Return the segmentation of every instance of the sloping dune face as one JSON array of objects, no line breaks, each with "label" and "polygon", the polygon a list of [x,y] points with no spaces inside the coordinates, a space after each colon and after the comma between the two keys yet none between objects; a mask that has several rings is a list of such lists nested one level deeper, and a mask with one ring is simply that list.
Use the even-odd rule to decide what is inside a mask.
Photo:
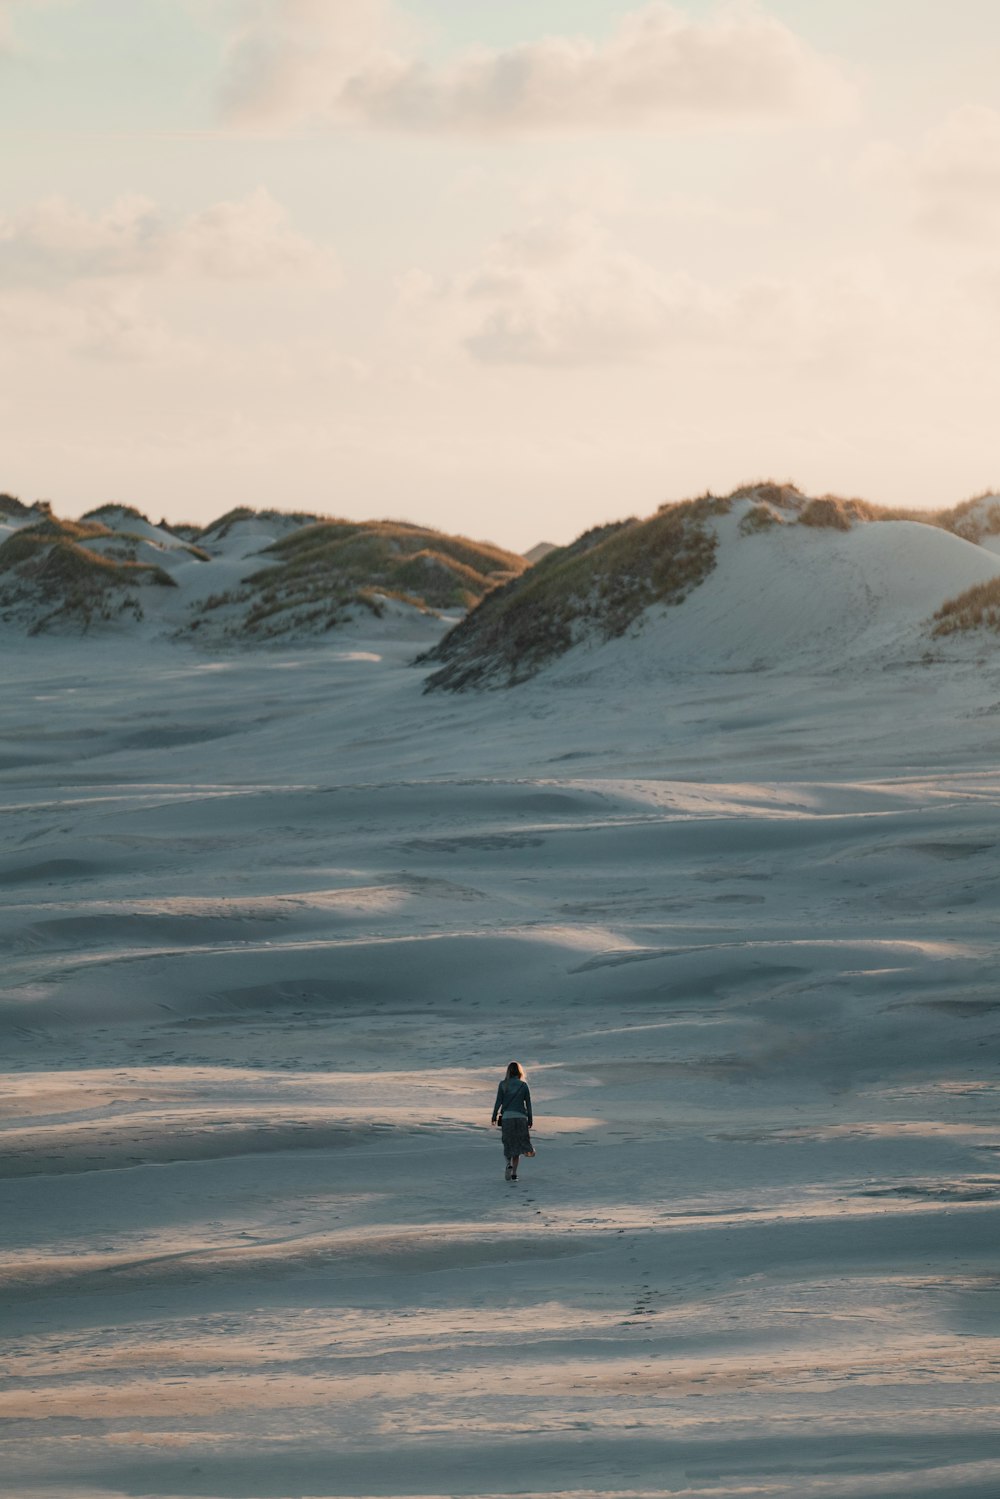
[{"label": "sloping dune face", "polygon": [[[540,677],[512,694],[424,695],[411,641],[210,659],[169,648],[38,641],[3,659],[5,718],[0,746],[0,1055],[0,1310],[5,1492],[20,1499],[293,1499],[403,1495],[680,1496],[769,1499],[992,1498],[1000,1491],[1000,1290],[995,1264],[1000,1215],[995,896],[1000,867],[1000,776],[995,769],[998,669],[975,664],[846,675],[678,673],[668,689]],[[508,1184],[490,1113],[499,1076],[512,1056],[527,1066],[538,1152]]]},{"label": "sloping dune face", "polygon": [[430,688],[456,689],[513,687],[541,673],[557,676],[597,667],[607,671],[655,666],[662,671],[816,669],[865,662],[879,666],[917,655],[931,645],[929,620],[943,605],[973,589],[1000,584],[1000,562],[995,545],[1000,509],[991,497],[935,515],[883,510],[860,501],[807,497],[791,487],[765,483],[722,498],[710,496],[666,506],[646,521],[632,520],[586,533],[569,547],[549,551],[529,572],[492,593],[434,647]]}]

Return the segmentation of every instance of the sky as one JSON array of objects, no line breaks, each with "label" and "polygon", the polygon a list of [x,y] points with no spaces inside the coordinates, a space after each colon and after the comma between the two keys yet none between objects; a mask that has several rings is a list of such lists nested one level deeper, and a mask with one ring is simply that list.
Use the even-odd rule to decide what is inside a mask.
[{"label": "sky", "polygon": [[663,503],[768,477],[890,505],[943,507],[1000,484],[995,392],[1000,330],[1000,13],[996,0],[672,0],[0,0],[0,489],[71,515],[114,501],[175,522],[207,522],[236,505],[410,520],[524,550]]}]

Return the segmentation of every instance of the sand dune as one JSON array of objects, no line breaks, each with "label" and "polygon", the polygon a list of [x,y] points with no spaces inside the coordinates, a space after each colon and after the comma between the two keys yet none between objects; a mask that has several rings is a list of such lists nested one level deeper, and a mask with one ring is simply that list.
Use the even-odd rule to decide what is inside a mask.
[{"label": "sand dune", "polygon": [[932,616],[946,602],[999,577],[996,550],[986,545],[998,516],[992,501],[980,512],[913,519],[896,512],[873,513],[859,501],[810,500],[796,491],[767,484],[723,498],[710,497],[665,507],[647,520],[584,536],[571,546],[550,554],[506,589],[491,595],[431,651],[439,666],[428,686],[456,690],[516,686],[540,673],[549,684],[592,685],[611,675],[624,675],[635,687],[679,672],[852,671],[904,664],[937,653]]}]

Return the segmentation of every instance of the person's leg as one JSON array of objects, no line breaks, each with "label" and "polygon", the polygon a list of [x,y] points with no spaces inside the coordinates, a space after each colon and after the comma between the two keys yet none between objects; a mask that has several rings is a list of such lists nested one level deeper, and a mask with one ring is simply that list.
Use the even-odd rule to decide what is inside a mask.
[{"label": "person's leg", "polygon": [[516,1155],[511,1158],[512,1174],[511,1179],[516,1179],[517,1173],[517,1169],[520,1157]]}]

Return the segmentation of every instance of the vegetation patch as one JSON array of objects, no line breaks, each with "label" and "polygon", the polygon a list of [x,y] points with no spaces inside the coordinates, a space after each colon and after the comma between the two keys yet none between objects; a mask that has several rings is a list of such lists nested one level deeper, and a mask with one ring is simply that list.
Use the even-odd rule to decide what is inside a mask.
[{"label": "vegetation patch", "polygon": [[318,517],[312,513],[282,512],[273,510],[257,511],[249,507],[235,507],[207,526],[201,528],[175,527],[175,533],[193,539],[205,539],[216,543],[222,541],[238,523],[255,520],[277,521],[303,527],[317,521]]},{"label": "vegetation patch", "polygon": [[101,521],[103,517],[114,516],[135,520],[149,524],[148,517],[134,507],[121,504],[109,503],[98,507],[86,513],[83,519]]},{"label": "vegetation patch", "polygon": [[733,502],[749,499],[757,503],[783,510],[799,511],[806,502],[806,496],[790,481],[779,483],[772,480],[761,480],[739,486],[728,498]]},{"label": "vegetation patch", "polygon": [[59,541],[72,540],[80,542],[95,538],[113,538],[117,534],[102,523],[97,521],[62,519],[49,514],[22,530],[21,535],[31,535],[44,540]]},{"label": "vegetation patch", "polygon": [[1000,495],[991,490],[977,495],[947,511],[940,512],[936,517],[937,522],[963,538],[978,544],[987,536],[1000,534]]},{"label": "vegetation patch", "polygon": [[592,530],[567,547],[552,551],[526,573],[491,593],[426,658],[444,663],[428,680],[428,689],[460,690],[470,686],[509,686],[529,678],[550,661],[585,639],[609,640],[626,633],[652,604],[678,605],[713,570],[717,538],[708,521],[728,510],[731,501],[708,497],[664,507],[647,521],[632,520]]},{"label": "vegetation patch", "polygon": [[231,607],[222,631],[230,638],[271,639],[286,635],[314,633],[346,620],[358,606],[381,616],[389,598],[426,611],[466,609],[478,603],[489,591],[527,569],[524,559],[495,547],[396,521],[355,523],[332,518],[306,524],[268,546],[260,554],[266,564],[223,599],[214,597],[204,602],[189,629],[200,629],[207,611],[217,613],[223,603]]},{"label": "vegetation patch", "polygon": [[35,524],[21,528],[0,545],[0,614],[6,619],[24,617],[32,635],[66,624],[85,631],[100,623],[113,621],[126,612],[141,618],[142,610],[134,589],[150,585],[174,588],[174,580],[161,568],[101,554],[88,548],[85,542],[116,535],[98,521],[62,521],[50,516]]},{"label": "vegetation patch", "polygon": [[1000,578],[995,578],[975,586],[953,599],[946,601],[934,615],[933,635],[939,637],[985,630],[1000,634]]},{"label": "vegetation patch", "polygon": [[[848,531],[857,523],[900,521],[915,521],[927,524],[946,525],[946,512],[937,513],[906,508],[880,506],[860,498],[848,498],[831,494],[810,498],[792,484],[765,480],[741,486],[727,497],[727,504],[750,500],[753,505],[741,524],[743,535],[769,528],[768,513],[778,523],[785,520],[815,528]],[[765,515],[755,514],[760,509],[764,509]]]},{"label": "vegetation patch", "polygon": [[895,519],[895,515],[879,516],[878,508],[862,500],[848,499],[827,495],[807,501],[798,518],[799,523],[806,526],[849,531],[857,521],[871,522],[880,518]]},{"label": "vegetation patch", "polygon": [[751,506],[741,520],[739,528],[741,535],[746,536],[756,534],[773,529],[775,526],[785,524],[784,517],[769,504],[759,503]]},{"label": "vegetation patch", "polygon": [[33,513],[34,507],[26,505],[15,496],[5,493],[0,493],[0,516],[6,516],[21,519]]},{"label": "vegetation patch", "polygon": [[1000,496],[987,492],[950,509],[935,511],[906,507],[884,507],[859,498],[846,499],[832,495],[825,495],[805,502],[799,518],[801,524],[848,531],[856,523],[872,522],[876,523],[908,521],[940,528],[978,544],[987,535],[1000,534]]}]

